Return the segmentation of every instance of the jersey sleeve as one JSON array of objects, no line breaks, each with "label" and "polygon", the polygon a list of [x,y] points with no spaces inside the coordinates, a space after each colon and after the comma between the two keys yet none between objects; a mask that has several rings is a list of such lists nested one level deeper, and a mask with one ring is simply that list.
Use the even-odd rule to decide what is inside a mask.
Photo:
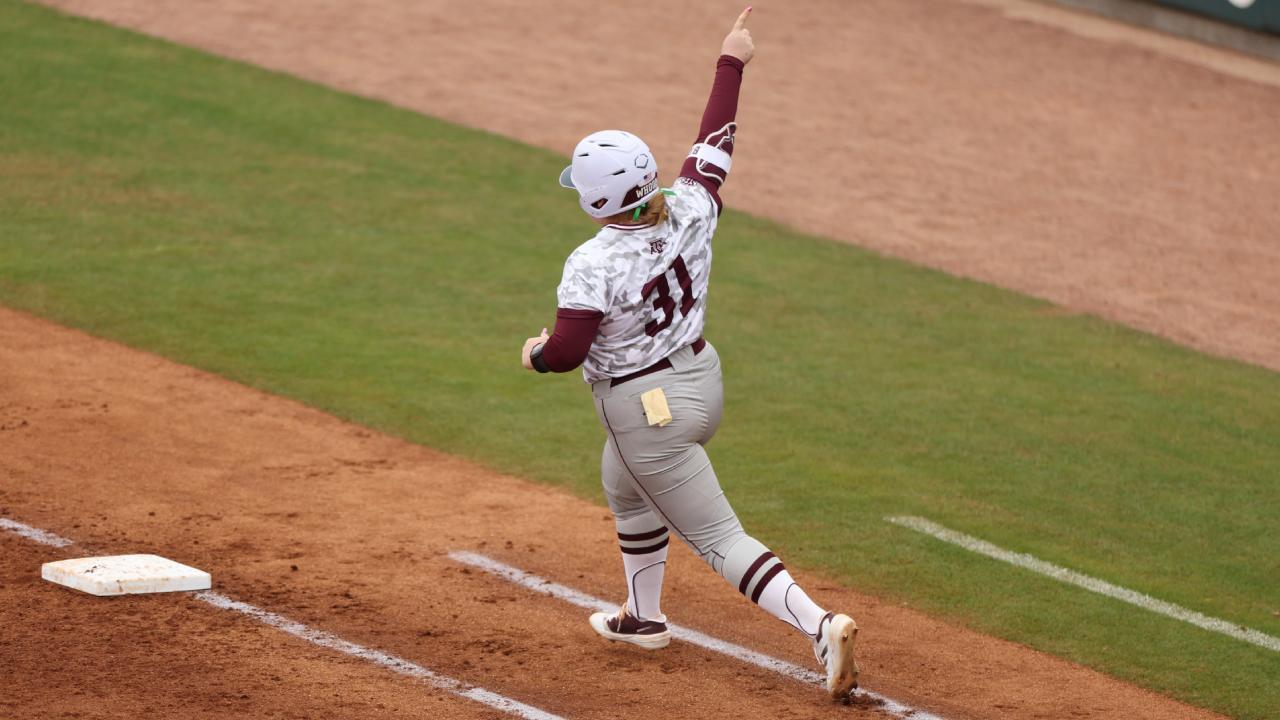
[{"label": "jersey sleeve", "polygon": [[566,260],[561,282],[557,290],[557,304],[560,309],[595,311],[603,314],[608,312],[611,298],[608,274],[600,263],[594,262],[590,252],[580,248]]},{"label": "jersey sleeve", "polygon": [[603,313],[589,310],[558,308],[555,327],[544,347],[542,358],[551,371],[559,373],[567,372],[580,366],[587,357],[603,317]]}]

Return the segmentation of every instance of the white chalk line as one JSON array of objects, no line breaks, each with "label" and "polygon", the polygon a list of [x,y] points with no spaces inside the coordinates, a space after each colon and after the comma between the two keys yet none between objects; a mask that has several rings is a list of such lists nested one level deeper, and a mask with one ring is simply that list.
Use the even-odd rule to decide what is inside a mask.
[{"label": "white chalk line", "polygon": [[[499,694],[440,674],[408,660],[345,640],[329,632],[313,628],[250,604],[235,600],[213,591],[199,591],[194,597],[217,608],[234,611],[318,646],[333,650],[370,662],[399,674],[414,678],[436,688],[527,720],[565,720],[559,716]],[[0,517],[0,529],[4,529],[41,544],[62,548],[74,544],[71,540],[28,525]]]},{"label": "white chalk line", "polygon": [[457,680],[440,674],[407,660],[345,640],[326,631],[315,629],[247,603],[237,601],[212,591],[200,591],[193,596],[213,606],[241,613],[308,642],[368,661],[397,673],[418,679],[437,688],[529,720],[559,720],[557,716],[482,688],[468,685]]},{"label": "white chalk line", "polygon": [[1280,653],[1280,638],[1224,620],[1208,616],[1192,610],[1039,559],[1033,556],[1004,549],[981,539],[952,530],[921,517],[909,516],[885,517],[888,522],[917,531],[976,553],[1020,567],[1081,588],[1137,606],[1141,608]]},{"label": "white chalk line", "polygon": [[41,544],[60,548],[72,545],[73,541],[49,532],[6,518],[0,518],[0,529],[4,529]]},{"label": "white chalk line", "polygon": [[[464,551],[450,552],[450,558],[460,563],[475,567],[533,591],[551,596],[587,610],[601,612],[616,612],[617,605],[581,592],[477,553]],[[668,628],[675,638],[808,684],[823,684],[826,678],[815,671],[673,623],[668,623]],[[882,703],[882,709],[898,717],[914,720],[944,720],[938,716],[910,706],[874,692],[863,690],[869,696]]]}]

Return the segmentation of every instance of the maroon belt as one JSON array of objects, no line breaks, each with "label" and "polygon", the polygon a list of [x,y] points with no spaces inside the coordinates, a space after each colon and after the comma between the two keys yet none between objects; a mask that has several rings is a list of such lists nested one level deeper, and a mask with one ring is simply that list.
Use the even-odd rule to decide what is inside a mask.
[{"label": "maroon belt", "polygon": [[[673,368],[672,364],[668,358],[663,359],[645,368],[621,377],[613,378],[610,383],[611,388],[641,377],[663,370]],[[705,340],[700,337],[691,344],[694,354],[698,354],[705,348],[706,344]]]}]

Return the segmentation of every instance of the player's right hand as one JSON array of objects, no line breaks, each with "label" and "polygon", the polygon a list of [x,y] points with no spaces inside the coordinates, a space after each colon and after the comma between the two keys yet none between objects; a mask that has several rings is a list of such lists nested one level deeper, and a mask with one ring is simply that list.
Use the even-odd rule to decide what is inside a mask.
[{"label": "player's right hand", "polygon": [[754,45],[749,31],[745,27],[746,22],[753,9],[749,5],[736,20],[730,32],[725,38],[722,45],[721,54],[734,57],[742,61],[744,65],[750,62],[754,54]]},{"label": "player's right hand", "polygon": [[525,369],[530,370],[534,369],[531,358],[531,353],[534,347],[540,344],[543,344],[549,340],[547,329],[543,328],[541,335],[537,337],[531,337],[526,340],[522,349],[522,364]]}]

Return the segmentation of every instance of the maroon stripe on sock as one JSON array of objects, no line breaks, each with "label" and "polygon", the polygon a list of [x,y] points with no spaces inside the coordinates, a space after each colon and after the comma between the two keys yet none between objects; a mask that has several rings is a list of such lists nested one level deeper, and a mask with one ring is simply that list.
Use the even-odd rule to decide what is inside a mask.
[{"label": "maroon stripe on sock", "polygon": [[766,552],[756,559],[744,574],[739,586],[739,592],[745,596],[748,587],[752,578],[759,569],[771,558],[775,557],[772,552]]},{"label": "maroon stripe on sock", "polygon": [[667,546],[669,542],[669,538],[665,538],[660,542],[653,545],[640,548],[633,548],[625,546],[619,546],[622,553],[635,555],[646,554],[658,551]]},{"label": "maroon stripe on sock", "polygon": [[653,539],[667,533],[667,527],[661,527],[655,530],[647,532],[635,534],[617,533],[619,539],[625,541],[639,541]]},{"label": "maroon stripe on sock", "polygon": [[752,594],[751,598],[752,602],[758,603],[760,597],[765,588],[773,578],[785,569],[783,564],[780,562],[768,570],[764,575],[759,582]]}]

